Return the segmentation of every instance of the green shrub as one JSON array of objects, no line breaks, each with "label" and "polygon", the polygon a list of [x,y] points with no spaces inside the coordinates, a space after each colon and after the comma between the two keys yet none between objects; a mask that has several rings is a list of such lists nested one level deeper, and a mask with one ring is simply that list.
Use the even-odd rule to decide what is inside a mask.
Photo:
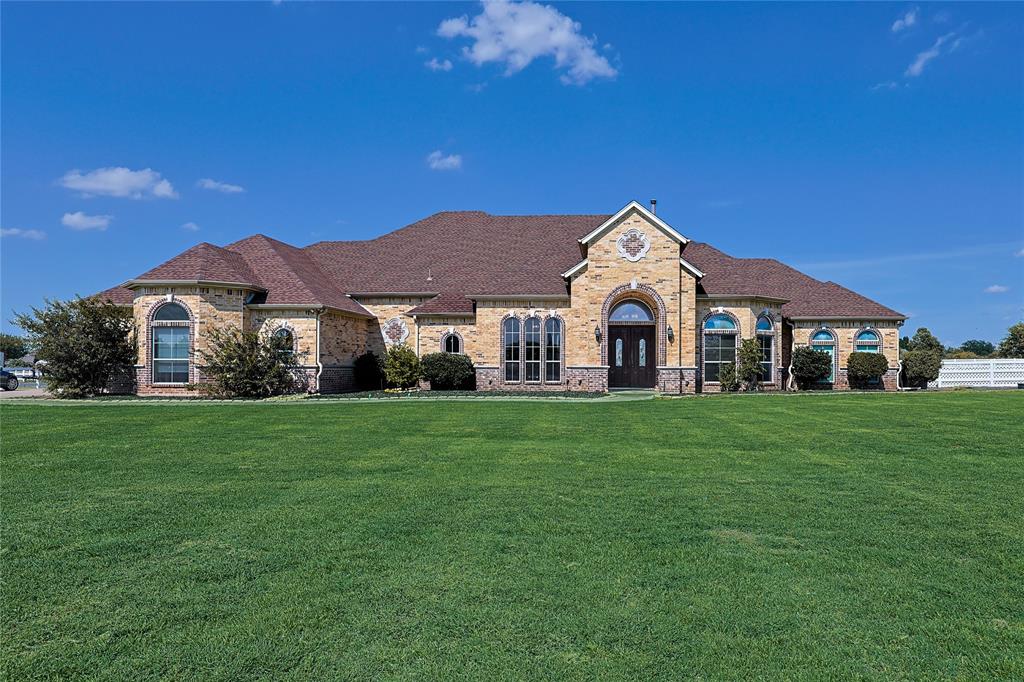
[{"label": "green shrub", "polygon": [[807,346],[801,346],[794,350],[792,360],[792,374],[799,388],[804,389],[811,387],[818,383],[826,380],[832,372],[832,358],[830,354],[824,351],[819,351]]},{"label": "green shrub", "polygon": [[885,356],[880,353],[860,352],[854,352],[849,355],[847,363],[847,377],[851,386],[864,387],[877,383],[888,369],[888,361]]},{"label": "green shrub", "polygon": [[231,326],[222,328],[209,327],[206,332],[209,347],[196,351],[197,362],[203,374],[204,381],[192,387],[203,393],[219,397],[264,398],[299,391],[306,387],[296,377],[293,372],[296,362],[295,353],[281,339],[265,335],[253,330],[246,331]]},{"label": "green shrub", "polygon": [[63,397],[85,397],[103,393],[113,379],[131,373],[137,357],[132,309],[92,299],[77,298],[71,301],[47,300],[43,309],[32,308],[32,314],[16,314],[14,322],[28,333],[28,344],[36,350],[36,360],[46,361],[45,371],[49,389]]},{"label": "green shrub", "polygon": [[737,377],[736,366],[732,363],[726,363],[720,366],[719,375],[719,381],[721,392],[732,392],[738,390],[740,386],[740,381]]},{"label": "green shrub", "polygon": [[742,341],[738,350],[738,362],[735,369],[735,377],[746,391],[758,391],[761,374],[761,365],[762,355],[759,343],[756,338],[749,338]]},{"label": "green shrub", "polygon": [[384,361],[384,370],[387,381],[390,386],[398,388],[408,388],[416,385],[421,377],[421,371],[420,362],[415,353],[410,347],[404,344],[396,344],[388,348]]},{"label": "green shrub", "polygon": [[1017,323],[1010,327],[1007,335],[1001,342],[999,348],[999,357],[1006,358],[1024,358],[1024,323]]},{"label": "green shrub", "polygon": [[907,384],[910,386],[925,387],[928,382],[937,379],[941,366],[942,358],[940,353],[932,350],[914,350],[905,354],[902,361]]},{"label": "green shrub", "polygon": [[383,389],[385,380],[383,359],[379,357],[370,350],[356,358],[353,369],[354,379],[357,390],[363,391],[379,389]]},{"label": "green shrub", "polygon": [[4,333],[0,333],[0,350],[3,354],[5,359],[5,364],[12,366],[18,366],[11,364],[15,361],[20,359],[29,353],[29,345],[25,338],[15,335]]},{"label": "green shrub", "polygon": [[424,355],[421,359],[422,374],[424,379],[430,382],[432,390],[466,390],[474,385],[475,371],[472,361],[468,356],[460,354],[438,352]]}]

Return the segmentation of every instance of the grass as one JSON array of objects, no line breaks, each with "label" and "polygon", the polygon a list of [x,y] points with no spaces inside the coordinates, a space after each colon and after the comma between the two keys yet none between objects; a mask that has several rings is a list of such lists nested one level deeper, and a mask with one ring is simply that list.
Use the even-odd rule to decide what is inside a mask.
[{"label": "grass", "polygon": [[817,396],[605,403],[449,403],[2,405],[2,655],[5,678],[182,679],[225,680],[269,678],[673,679],[1023,678],[1024,665],[1024,392]]}]

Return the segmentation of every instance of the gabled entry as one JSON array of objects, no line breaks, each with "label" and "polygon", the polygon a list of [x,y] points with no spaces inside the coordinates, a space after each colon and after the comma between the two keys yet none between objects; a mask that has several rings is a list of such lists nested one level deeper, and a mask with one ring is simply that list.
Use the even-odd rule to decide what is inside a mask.
[{"label": "gabled entry", "polygon": [[639,299],[626,299],[615,305],[609,314],[608,327],[609,388],[653,388],[656,382],[656,336],[655,318],[650,308]]}]

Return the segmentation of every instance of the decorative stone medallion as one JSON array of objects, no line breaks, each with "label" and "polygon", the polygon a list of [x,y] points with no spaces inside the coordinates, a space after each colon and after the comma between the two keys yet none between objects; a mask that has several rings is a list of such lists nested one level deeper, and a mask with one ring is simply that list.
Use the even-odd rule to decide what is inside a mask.
[{"label": "decorative stone medallion", "polygon": [[394,345],[402,343],[409,337],[409,330],[407,324],[397,316],[386,321],[382,327],[382,333],[384,340],[387,345]]},{"label": "decorative stone medallion", "polygon": [[636,262],[642,259],[647,253],[651,246],[650,242],[644,233],[635,228],[630,228],[619,237],[616,241],[616,245],[619,255],[631,262]]}]

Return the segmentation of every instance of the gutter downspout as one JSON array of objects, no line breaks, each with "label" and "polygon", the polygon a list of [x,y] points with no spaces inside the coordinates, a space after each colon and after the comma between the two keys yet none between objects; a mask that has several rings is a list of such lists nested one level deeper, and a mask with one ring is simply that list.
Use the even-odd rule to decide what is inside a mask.
[{"label": "gutter downspout", "polygon": [[316,340],[315,349],[317,370],[315,378],[315,387],[318,394],[320,393],[320,389],[321,375],[323,371],[323,367],[320,350],[321,344],[321,316],[323,312],[322,309],[317,311],[316,316]]},{"label": "gutter downspout", "polygon": [[791,327],[791,347],[790,362],[787,368],[787,373],[786,390],[791,391],[795,390],[794,386],[792,369],[793,365],[793,358],[796,346],[795,339],[795,326],[790,320],[784,320],[785,323]]}]

